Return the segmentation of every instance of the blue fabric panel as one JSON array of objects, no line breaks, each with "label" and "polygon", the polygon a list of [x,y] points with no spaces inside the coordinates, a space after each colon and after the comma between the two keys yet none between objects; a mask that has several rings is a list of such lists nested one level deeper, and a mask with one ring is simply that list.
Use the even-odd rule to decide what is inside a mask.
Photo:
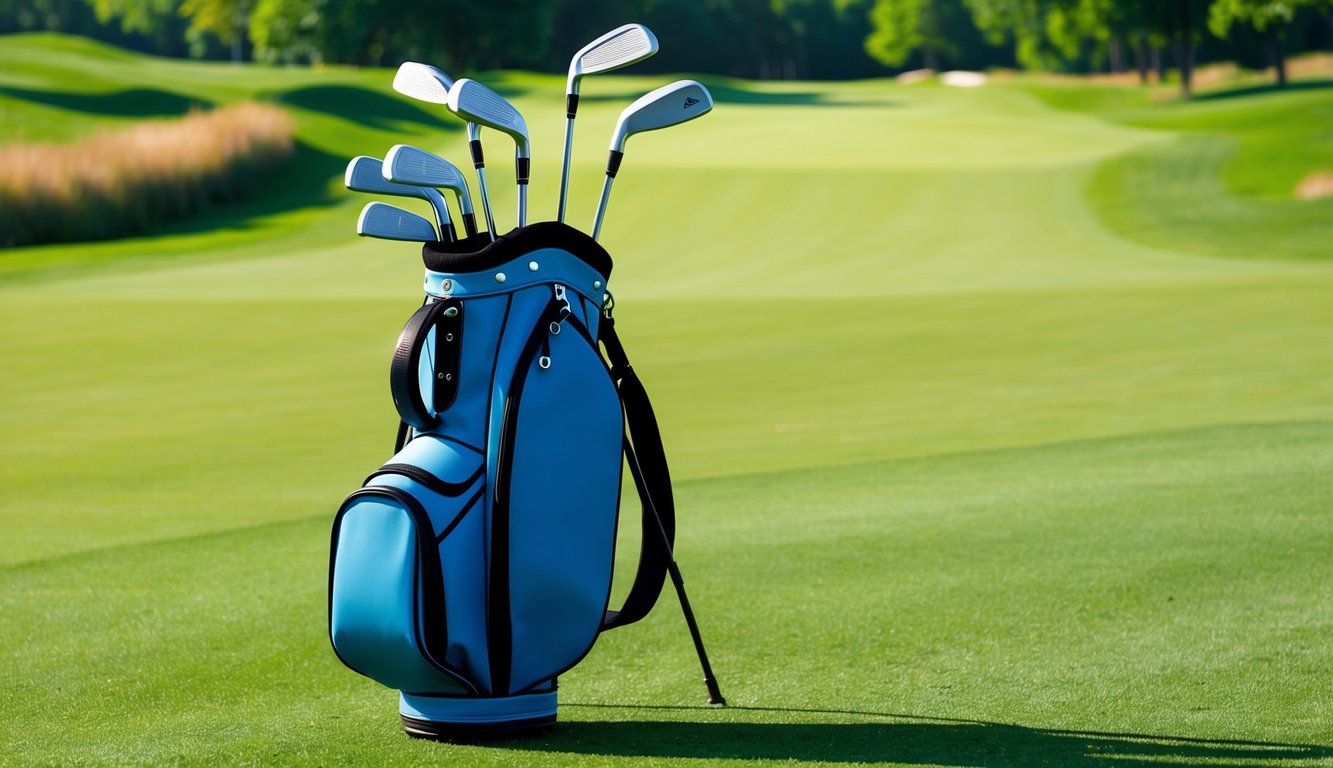
[{"label": "blue fabric panel", "polygon": [[540,693],[496,698],[435,698],[405,694],[400,697],[399,714],[418,719],[439,722],[465,724],[469,723],[490,724],[552,716],[557,712],[557,691]]},{"label": "blue fabric panel", "polygon": [[432,666],[418,651],[417,634],[418,607],[416,527],[411,515],[389,500],[359,499],[341,516],[332,583],[330,626],[333,645],[346,664],[390,688],[462,693],[464,688]]},{"label": "blue fabric panel", "polygon": [[[466,273],[444,273],[426,270],[423,288],[427,294],[439,297],[451,297],[470,300],[479,297],[510,293],[523,290],[535,285],[562,284],[600,304],[606,279],[589,265],[559,248],[542,248],[490,270]],[[534,271],[530,267],[535,261],[539,268]]]},{"label": "blue fabric panel", "polygon": [[463,671],[484,690],[490,688],[490,674],[486,627],[486,610],[487,549],[485,542],[484,498],[466,515],[455,529],[440,545],[440,556],[445,575],[444,585],[449,627],[447,660],[450,665]]},{"label": "blue fabric panel", "polygon": [[442,496],[407,477],[391,474],[377,476],[369,484],[393,486],[407,491],[420,501],[432,520],[434,539],[438,537],[470,502],[470,506],[446,539],[439,544],[447,617],[422,617],[425,622],[445,620],[448,631],[446,662],[485,687],[489,687],[489,666],[486,641],[485,585],[486,573],[486,549],[484,539],[485,480],[478,473],[484,457],[475,450],[434,434],[423,434],[411,441],[390,462],[418,466],[445,482],[461,484],[474,477],[475,481],[455,497]]},{"label": "blue fabric panel", "polygon": [[550,368],[532,367],[523,390],[515,451],[510,516],[510,606],[513,634],[512,691],[519,691],[563,671],[587,653],[597,635],[607,602],[611,582],[621,467],[622,414],[613,383],[596,351],[568,324],[561,333],[550,336]]}]

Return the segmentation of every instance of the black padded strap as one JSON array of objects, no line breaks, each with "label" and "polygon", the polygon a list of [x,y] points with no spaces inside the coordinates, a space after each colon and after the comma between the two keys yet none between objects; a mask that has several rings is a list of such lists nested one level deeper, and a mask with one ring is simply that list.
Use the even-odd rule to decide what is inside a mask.
[{"label": "black padded strap", "polygon": [[671,548],[674,544],[675,526],[674,504],[668,466],[659,428],[646,390],[630,365],[615,331],[612,318],[604,318],[600,334],[612,367],[612,375],[617,383],[626,418],[627,434],[624,443],[624,451],[641,503],[642,538],[640,556],[635,578],[624,604],[618,611],[607,611],[603,619],[602,630],[628,625],[646,616],[660,595],[672,557]]},{"label": "black padded strap", "polygon": [[[395,406],[403,422],[420,431],[430,430],[439,424],[437,414],[445,410],[457,394],[462,322],[462,304],[456,300],[440,300],[426,303],[416,311],[406,324],[396,344],[390,371],[390,388]],[[435,351],[431,366],[437,377],[432,383],[434,409],[427,408],[422,398],[418,371],[428,336],[432,331],[436,332]]]}]

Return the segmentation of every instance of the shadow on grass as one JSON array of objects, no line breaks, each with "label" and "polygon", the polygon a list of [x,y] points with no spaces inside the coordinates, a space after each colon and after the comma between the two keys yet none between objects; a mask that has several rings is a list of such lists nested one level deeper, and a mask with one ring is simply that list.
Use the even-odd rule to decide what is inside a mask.
[{"label": "shadow on grass", "polygon": [[184,115],[193,107],[210,107],[211,103],[168,91],[145,88],[130,89],[111,92],[88,93],[48,90],[32,90],[0,85],[0,94],[17,99],[73,111],[110,116],[133,117],[156,117]]},{"label": "shadow on grass", "polygon": [[223,229],[238,230],[246,229],[252,219],[285,211],[330,203],[334,197],[329,181],[335,178],[341,178],[350,157],[336,156],[297,141],[291,161],[263,176],[258,183],[259,189],[251,197],[219,203],[194,216],[156,228],[152,234],[156,235],[207,232]]},{"label": "shadow on grass", "polygon": [[[1256,768],[1333,758],[1333,747],[1240,740],[1214,740],[1143,734],[1044,729],[977,721],[938,719],[892,714],[731,706],[723,712],[752,711],[793,714],[828,714],[886,718],[895,722],[817,723],[761,723],[660,721],[562,722],[545,738],[505,744],[518,750],[609,756],[829,762],[836,763],[887,762],[914,765],[972,766],[1012,766],[1055,765],[1091,768],[1160,768],[1164,766],[1224,765],[1233,768]],[[690,707],[606,707],[616,709],[703,709]],[[580,709],[595,705],[568,705]]]},{"label": "shadow on grass", "polygon": [[461,130],[463,122],[451,116],[446,119],[447,108],[442,105],[432,105],[436,109],[425,109],[407,101],[369,89],[342,85],[329,85],[301,88],[276,94],[276,99],[281,103],[304,109],[330,114],[352,122],[383,130],[392,130],[397,127],[394,123],[413,122],[441,130]]},{"label": "shadow on grass", "polygon": [[760,105],[791,106],[881,107],[895,105],[893,101],[843,100],[830,98],[830,94],[812,91],[775,93],[767,92],[758,92],[722,84],[709,84],[708,88],[716,103]]},{"label": "shadow on grass", "polygon": [[1290,83],[1284,87],[1273,83],[1205,93],[1194,96],[1193,101],[1210,101],[1274,93],[1282,93],[1312,90],[1320,90],[1333,88],[1333,79],[1318,81],[1302,81]]},{"label": "shadow on grass", "polygon": [[[792,106],[869,107],[889,107],[898,106],[896,102],[887,99],[880,101],[832,99],[829,94],[809,91],[778,93],[757,92],[720,84],[708,84],[708,89],[716,103],[725,104]],[[594,95],[580,95],[581,102],[618,102],[626,104],[643,94],[634,90],[614,93],[601,93]]]}]

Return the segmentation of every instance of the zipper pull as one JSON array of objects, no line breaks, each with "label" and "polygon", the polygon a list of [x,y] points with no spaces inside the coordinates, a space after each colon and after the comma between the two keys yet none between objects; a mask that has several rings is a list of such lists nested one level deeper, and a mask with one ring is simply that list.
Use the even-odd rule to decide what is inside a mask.
[{"label": "zipper pull", "polygon": [[565,286],[557,283],[554,287],[554,297],[561,305],[558,317],[551,325],[551,334],[559,334],[559,327],[572,313],[572,307],[567,295]]}]

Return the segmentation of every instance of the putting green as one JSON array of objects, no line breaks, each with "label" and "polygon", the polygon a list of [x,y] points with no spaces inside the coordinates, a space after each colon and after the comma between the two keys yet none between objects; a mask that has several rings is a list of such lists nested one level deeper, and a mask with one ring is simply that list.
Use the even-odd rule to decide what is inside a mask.
[{"label": "putting green", "polygon": [[[492,747],[430,745],[402,737],[392,693],[338,665],[324,635],[328,524],[339,500],[388,455],[394,422],[384,378],[391,343],[419,299],[420,263],[411,245],[355,239],[351,224],[365,198],[339,189],[344,160],[404,141],[464,157],[458,126],[391,94],[391,70],[285,70],[145,59],[69,38],[19,35],[0,44],[0,136],[71,136],[125,120],[259,95],[292,108],[303,147],[293,167],[257,198],[139,240],[0,251],[0,656],[0,764],[386,764],[533,765],[768,764],[1333,766],[1333,511],[1333,253],[1328,250],[1331,202],[1277,200],[1285,178],[1328,162],[1308,123],[1333,103],[1327,87],[1174,106],[1042,90],[1020,81],[971,90],[872,82],[844,84],[715,82],[716,113],[682,128],[632,138],[606,221],[620,328],[658,408],[679,489],[682,564],[730,709],[704,709],[693,652],[670,594],[643,625],[609,634],[561,683],[561,725],[553,737]],[[517,101],[535,134],[532,217],[552,215],[558,174],[563,78],[510,73],[485,77]],[[590,221],[614,114],[657,77],[589,80],[577,135],[573,220]],[[497,223],[512,225],[514,204],[503,137],[485,136]],[[1174,174],[1180,208],[1145,196],[1142,172]],[[1300,140],[1309,152],[1287,149],[1266,175],[1264,152]],[[1200,146],[1229,148],[1198,162]]]}]

